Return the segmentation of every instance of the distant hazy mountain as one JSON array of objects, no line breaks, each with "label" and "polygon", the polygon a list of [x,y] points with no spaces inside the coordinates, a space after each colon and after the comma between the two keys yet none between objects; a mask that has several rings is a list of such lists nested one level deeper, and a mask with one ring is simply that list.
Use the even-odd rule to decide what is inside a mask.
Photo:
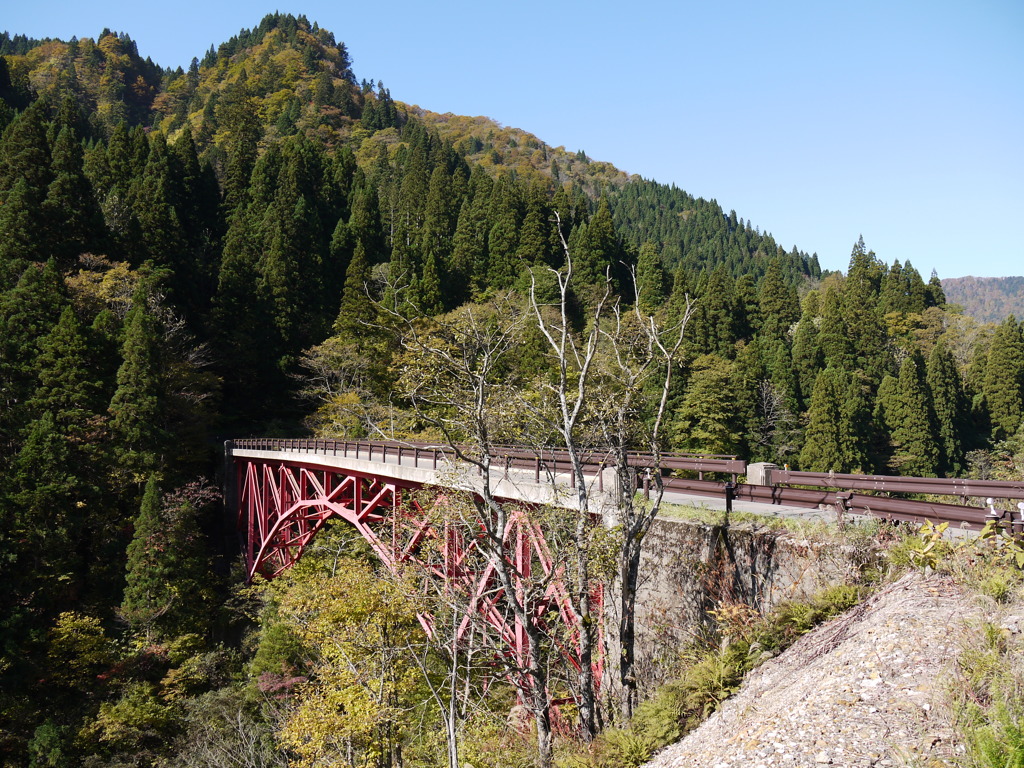
[{"label": "distant hazy mountain", "polygon": [[965,313],[982,321],[999,323],[1012,313],[1019,319],[1024,318],[1024,277],[1020,276],[989,278],[968,277],[942,279],[942,286],[948,302],[963,306]]}]

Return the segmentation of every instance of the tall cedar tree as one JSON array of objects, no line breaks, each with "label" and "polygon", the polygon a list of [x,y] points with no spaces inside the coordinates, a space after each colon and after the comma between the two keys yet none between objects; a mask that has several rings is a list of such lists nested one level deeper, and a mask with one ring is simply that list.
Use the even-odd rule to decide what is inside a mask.
[{"label": "tall cedar tree", "polygon": [[951,476],[961,476],[966,468],[964,444],[969,408],[962,381],[953,356],[941,341],[932,350],[927,362],[927,383],[935,410],[938,443],[941,450],[941,467],[944,474]]},{"label": "tall cedar tree", "polygon": [[790,327],[800,318],[800,308],[796,290],[784,280],[780,261],[777,257],[771,261],[765,275],[760,284],[758,299],[761,320],[759,328],[761,336],[773,339],[781,339],[787,337]]},{"label": "tall cedar tree", "polygon": [[162,496],[155,476],[150,476],[135,520],[133,537],[127,549],[126,581],[120,612],[134,630],[152,639],[164,639],[189,634],[205,635],[209,627],[211,592],[212,585],[199,518],[201,507],[210,502],[214,494],[201,484],[194,484]]},{"label": "tall cedar tree", "polygon": [[42,595],[43,602],[55,607],[77,596],[82,585],[83,561],[87,553],[93,517],[104,510],[99,479],[106,474],[101,459],[100,383],[95,380],[90,344],[71,306],[66,306],[56,326],[39,342],[39,353],[33,364],[38,373],[38,384],[26,407],[35,417],[25,430],[25,443],[14,462],[17,506],[20,523],[10,530],[20,530],[34,561],[31,570],[20,574],[21,579],[31,575],[39,584],[29,591]]},{"label": "tall cedar tree", "polygon": [[935,439],[935,433],[933,409],[925,382],[921,363],[916,356],[907,356],[901,364],[896,397],[893,406],[886,409],[886,421],[891,431],[893,447],[892,466],[898,473],[909,476],[934,477],[939,469],[939,447]]},{"label": "tall cedar tree", "polygon": [[669,435],[674,448],[682,450],[696,450],[721,453],[733,453],[740,448],[740,438],[737,408],[737,395],[734,384],[735,369],[731,362],[716,355],[700,356],[694,361],[683,399],[669,426]]},{"label": "tall cedar tree", "polygon": [[[37,372],[34,363],[38,350],[37,344],[59,320],[64,302],[64,285],[54,263],[50,261],[44,265],[32,264],[23,269],[15,287],[0,294],[0,407],[0,457],[7,458],[12,448],[17,445],[20,431],[34,417],[26,405],[35,388]],[[1,476],[7,462],[0,461]]]},{"label": "tall cedar tree", "polygon": [[797,381],[801,410],[808,407],[817,375],[824,365],[818,342],[818,329],[814,318],[810,312],[805,311],[802,315],[794,335],[792,351],[793,366]]},{"label": "tall cedar tree", "polygon": [[167,443],[162,417],[160,367],[160,334],[159,325],[149,306],[149,294],[144,281],[135,292],[130,310],[125,321],[124,340],[122,346],[122,362],[117,372],[117,387],[109,405],[110,423],[121,468],[133,482],[140,482],[160,466]]},{"label": "tall cedar tree", "polygon": [[644,312],[649,314],[654,312],[664,304],[668,294],[666,285],[667,279],[657,247],[652,242],[645,242],[640,249],[636,269],[637,289],[641,308]]},{"label": "tall cedar tree", "polygon": [[91,184],[83,171],[83,152],[79,139],[70,127],[65,127],[60,130],[53,147],[52,169],[54,177],[48,188],[42,216],[52,248],[52,255],[64,267],[71,266],[82,252],[100,252],[105,243],[105,224]]},{"label": "tall cedar tree", "polygon": [[1004,440],[1014,435],[1024,419],[1024,333],[1012,314],[998,328],[989,349],[983,384],[985,401],[991,421],[993,440]]},{"label": "tall cedar tree", "polygon": [[830,366],[819,373],[815,382],[808,411],[808,424],[805,434],[805,443],[800,455],[800,467],[806,471],[823,472],[834,471],[843,472],[851,469],[846,462],[847,444],[852,438],[849,425],[844,418],[843,403],[847,386],[846,378],[841,370]]}]

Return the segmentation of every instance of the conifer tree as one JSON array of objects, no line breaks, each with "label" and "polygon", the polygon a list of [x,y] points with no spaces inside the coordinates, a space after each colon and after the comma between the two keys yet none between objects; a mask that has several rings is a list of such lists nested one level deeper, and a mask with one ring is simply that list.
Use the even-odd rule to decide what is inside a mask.
[{"label": "conifer tree", "polygon": [[602,196],[596,211],[584,228],[580,230],[582,236],[576,239],[575,243],[570,242],[570,251],[573,257],[575,273],[579,279],[578,285],[591,286],[598,295],[602,294],[606,276],[610,274],[614,287],[619,285],[617,268],[621,259],[621,251],[607,198]]},{"label": "conifer tree", "polygon": [[187,633],[204,635],[208,627],[211,584],[200,529],[199,506],[210,501],[211,495],[208,489],[196,484],[165,496],[161,494],[156,475],[151,475],[147,481],[127,553],[125,589],[119,612],[133,629],[151,639],[166,639]]},{"label": "conifer tree", "polygon": [[754,338],[762,322],[761,312],[758,300],[758,295],[753,276],[748,273],[740,276],[734,283],[733,322],[733,331],[737,340],[750,341]]},{"label": "conifer tree", "polygon": [[168,587],[174,575],[167,558],[161,557],[163,538],[163,522],[160,515],[160,493],[156,474],[151,474],[147,480],[138,515],[135,519],[133,537],[127,551],[127,569],[125,589],[120,610],[122,617],[126,619],[134,629],[150,631],[154,622],[170,608],[173,598]]},{"label": "conifer tree", "polygon": [[444,304],[441,287],[441,279],[434,254],[432,252],[427,255],[422,273],[419,277],[416,288],[416,303],[420,313],[426,316],[431,316],[439,314],[444,310]]},{"label": "conifer tree", "polygon": [[170,161],[167,147],[162,135],[157,134],[152,141],[152,147],[143,173],[136,181],[132,194],[133,214],[136,224],[134,230],[141,239],[133,248],[139,263],[150,259],[154,264],[170,268],[175,271],[172,280],[172,291],[180,294],[177,277],[182,280],[184,290],[193,281],[192,266],[184,260],[188,253],[180,222],[171,201]]},{"label": "conifer tree", "polygon": [[58,322],[39,343],[39,353],[32,365],[38,372],[37,385],[25,408],[34,418],[25,430],[25,442],[14,463],[17,469],[19,489],[16,497],[30,531],[31,549],[44,553],[33,571],[36,577],[65,582],[50,584],[53,599],[57,594],[74,595],[83,584],[85,555],[94,541],[95,524],[112,502],[102,496],[101,479],[106,473],[101,451],[102,421],[99,415],[101,388],[94,369],[91,345],[72,308],[66,305]]},{"label": "conifer tree", "polygon": [[420,240],[420,250],[424,253],[433,253],[438,263],[445,263],[450,257],[452,247],[452,240],[457,222],[459,208],[461,201],[454,198],[451,177],[443,165],[439,164],[432,169],[429,181]]},{"label": "conifer tree", "polygon": [[450,284],[449,292],[454,302],[460,304],[468,299],[471,286],[479,290],[478,281],[481,275],[486,274],[486,254],[485,239],[474,212],[475,206],[468,196],[462,203],[453,240],[453,250],[448,271]]},{"label": "conifer tree", "polygon": [[370,273],[366,255],[366,250],[362,241],[357,241],[352,259],[348,266],[338,314],[332,329],[336,335],[349,336],[358,336],[363,328],[361,321],[368,319],[368,311],[371,306],[367,292]]},{"label": "conifer tree", "polygon": [[891,431],[893,450],[891,465],[901,474],[910,476],[931,477],[936,475],[939,465],[939,447],[935,440],[933,409],[923,379],[920,363],[914,356],[907,356],[901,365],[898,383],[898,396],[893,404],[886,408],[885,419]]},{"label": "conifer tree", "polygon": [[989,349],[983,384],[984,397],[992,427],[992,440],[1004,440],[1014,435],[1024,418],[1024,335],[1015,317],[1011,315],[998,328]]},{"label": "conifer tree", "polygon": [[34,363],[38,350],[38,343],[58,321],[64,304],[64,285],[52,261],[44,265],[32,264],[22,271],[14,288],[0,294],[0,457],[7,457],[16,443],[21,430],[32,417],[26,405],[37,384],[37,372]]},{"label": "conifer tree", "polygon": [[535,184],[529,187],[526,196],[525,214],[520,228],[516,259],[519,263],[533,265],[553,265],[555,261],[553,254],[561,249],[557,241],[557,235],[552,224],[552,217],[545,192],[542,188]]},{"label": "conifer tree", "polygon": [[24,182],[24,195],[29,205],[39,206],[45,198],[48,186],[53,180],[51,165],[51,150],[47,134],[47,107],[43,99],[34,102],[20,114],[0,137],[0,192],[9,190],[19,181]]},{"label": "conifer tree", "polygon": [[519,203],[515,189],[511,182],[504,178],[494,186],[487,243],[488,252],[487,261],[488,268],[487,281],[490,287],[498,289],[508,288],[512,285],[520,271],[520,266],[516,258],[518,243],[520,218]]},{"label": "conifer tree", "polygon": [[932,306],[943,307],[946,303],[946,297],[936,270],[933,269],[926,289],[926,306],[930,307]]},{"label": "conifer tree", "polygon": [[[861,237],[853,251],[848,275],[843,287],[841,298],[841,310],[848,337],[850,360],[844,367],[848,370],[859,369],[865,372],[876,387],[885,372],[887,361],[884,354],[884,345],[887,337],[885,326],[878,308],[878,298],[881,282],[885,272],[885,267],[872,252],[866,250]],[[828,365],[833,362],[838,363],[840,359],[830,357],[823,339],[822,343]],[[827,294],[823,313],[829,313],[829,304]],[[822,339],[825,335],[825,321],[823,317]]]},{"label": "conifer tree", "polygon": [[3,203],[0,207],[0,291],[12,287],[24,269],[27,262],[40,262],[47,258],[48,246],[43,228],[37,226],[36,215],[39,207],[33,201],[27,183],[24,179],[19,179],[3,198]]},{"label": "conifer tree", "polygon": [[847,387],[842,372],[831,365],[819,373],[815,382],[807,415],[808,425],[806,429],[804,446],[800,454],[800,466],[804,471],[822,472],[835,471],[842,472],[849,469],[846,462],[846,445],[851,438],[843,411],[843,403]]},{"label": "conifer tree", "polygon": [[220,128],[228,133],[227,161],[225,171],[224,192],[225,218],[229,218],[248,203],[247,189],[258,157],[258,145],[262,132],[260,125],[257,100],[243,91],[233,93],[221,110],[220,119]]},{"label": "conifer tree", "polygon": [[937,436],[941,452],[941,465],[944,473],[951,476],[961,476],[966,468],[964,445],[964,432],[967,426],[968,405],[960,375],[953,356],[941,341],[933,349],[927,364],[927,383],[934,406],[938,431]]},{"label": "conifer tree", "polygon": [[146,285],[142,283],[135,293],[130,311],[125,320],[124,340],[122,346],[122,362],[117,373],[117,387],[109,405],[110,427],[115,437],[121,468],[132,478],[146,477],[161,465],[166,442],[160,397],[159,326],[148,305],[148,293]]},{"label": "conifer tree", "polygon": [[364,255],[368,264],[372,265],[384,260],[386,251],[380,214],[378,198],[375,190],[368,187],[359,187],[354,192],[352,196],[351,214],[348,222],[351,235],[354,241],[363,243]]},{"label": "conifer tree", "polygon": [[702,277],[703,286],[698,289],[698,295],[692,320],[687,329],[687,346],[694,354],[699,354],[701,350],[709,351],[727,359],[735,356],[734,306],[733,282],[728,274],[724,265],[719,265],[716,269]]},{"label": "conifer tree", "polygon": [[800,317],[799,301],[795,290],[784,281],[780,262],[778,258],[771,260],[767,271],[760,284],[758,298],[761,322],[758,329],[762,337],[776,339],[784,338],[788,333],[790,328]]},{"label": "conifer tree", "polygon": [[31,611],[46,614],[72,605],[81,587],[81,547],[87,509],[80,508],[79,503],[89,496],[94,475],[81,459],[81,447],[75,444],[74,437],[64,433],[53,412],[45,411],[26,427],[22,444],[12,464],[13,505],[4,517],[4,538],[11,537],[15,542],[13,547],[0,539],[0,551],[7,550],[0,571],[6,589],[17,595],[16,602],[29,605]]},{"label": "conifer tree", "polygon": [[734,382],[735,370],[731,362],[716,355],[711,354],[701,356],[694,360],[683,400],[669,426],[670,438],[674,448],[684,450],[696,450],[720,453],[732,453],[739,449],[741,436]]},{"label": "conifer tree", "polygon": [[649,314],[654,312],[664,304],[667,296],[666,285],[667,280],[657,248],[652,242],[646,242],[641,246],[638,258],[636,272],[637,289],[641,308],[644,312]]},{"label": "conifer tree", "polygon": [[891,468],[891,460],[893,455],[892,430],[893,416],[899,409],[899,381],[897,377],[887,373],[880,383],[876,392],[873,411],[873,424],[874,440],[870,448],[874,466],[888,472]]},{"label": "conifer tree", "polygon": [[58,322],[39,344],[39,353],[32,366],[38,371],[38,384],[28,404],[29,409],[36,413],[51,412],[62,430],[77,441],[85,442],[90,420],[94,419],[100,408],[101,383],[94,377],[92,350],[72,307],[65,306]]},{"label": "conifer tree", "polygon": [[831,366],[843,370],[852,370],[855,362],[855,352],[842,301],[838,292],[833,286],[829,286],[823,298],[821,324],[818,329],[817,342],[824,368]]},{"label": "conifer tree", "polygon": [[843,445],[843,463],[846,471],[857,473],[870,471],[872,465],[868,448],[873,438],[871,416],[871,394],[874,388],[874,381],[862,370],[856,370],[845,376],[847,383],[845,395],[841,411],[843,420],[842,427],[847,437]]},{"label": "conifer tree", "polygon": [[818,331],[814,318],[808,311],[802,315],[794,335],[792,351],[793,366],[798,385],[799,401],[804,407],[809,407],[809,403],[818,372],[823,368],[823,361],[818,342]]},{"label": "conifer tree", "polygon": [[[673,274],[672,285],[667,304],[667,315],[670,322],[675,323],[681,320],[686,309],[687,300],[694,300],[693,288],[688,270],[683,266],[678,266]],[[688,326],[687,333],[692,332]]]},{"label": "conifer tree", "polygon": [[54,177],[48,188],[46,197],[42,207],[42,214],[52,255],[64,265],[71,265],[81,253],[100,250],[104,242],[105,224],[91,184],[83,172],[83,153],[80,143],[70,127],[63,127],[58,135],[54,144],[52,165]]}]

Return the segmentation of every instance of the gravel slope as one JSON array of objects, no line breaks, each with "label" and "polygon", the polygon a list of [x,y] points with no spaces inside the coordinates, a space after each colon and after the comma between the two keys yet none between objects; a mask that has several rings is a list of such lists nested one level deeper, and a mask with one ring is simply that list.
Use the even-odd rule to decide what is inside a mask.
[{"label": "gravel slope", "polygon": [[698,729],[647,764],[648,768],[758,768],[770,766],[956,766],[959,750],[940,705],[944,677],[949,674],[968,622],[976,622],[982,617],[974,602],[947,578],[911,574],[880,591],[855,610],[811,632],[780,657],[769,661],[750,674],[742,689]]}]

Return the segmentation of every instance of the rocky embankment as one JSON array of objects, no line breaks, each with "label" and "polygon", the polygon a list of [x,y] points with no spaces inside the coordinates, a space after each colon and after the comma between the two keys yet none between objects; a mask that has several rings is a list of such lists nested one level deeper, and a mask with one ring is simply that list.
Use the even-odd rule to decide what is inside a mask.
[{"label": "rocky embankment", "polygon": [[947,578],[914,573],[886,587],[854,610],[806,635],[786,653],[766,663],[750,674],[740,691],[695,732],[661,752],[646,768],[766,768],[770,766],[957,766],[963,751],[950,727],[944,693],[959,654],[971,631],[984,617],[978,602]]}]

